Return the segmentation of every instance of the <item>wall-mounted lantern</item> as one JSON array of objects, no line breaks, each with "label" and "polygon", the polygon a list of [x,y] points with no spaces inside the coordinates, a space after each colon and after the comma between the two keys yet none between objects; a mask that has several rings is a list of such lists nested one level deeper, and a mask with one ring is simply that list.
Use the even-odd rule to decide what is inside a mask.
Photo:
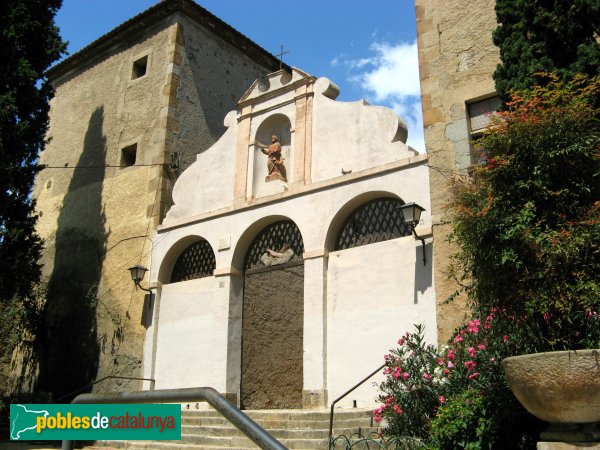
[{"label": "wall-mounted lantern", "polygon": [[151,293],[150,289],[143,288],[140,284],[140,283],[143,279],[145,275],[145,273],[149,270],[145,267],[140,265],[135,265],[137,266],[133,266],[128,269],[131,273],[131,277],[136,287],[138,287],[144,291]]},{"label": "wall-mounted lantern", "polygon": [[413,202],[411,202],[398,207],[402,215],[404,222],[416,238],[420,240],[422,244],[423,254],[423,264],[426,265],[426,259],[425,242],[423,238],[417,235],[415,229],[420,220],[421,213],[426,209]]}]

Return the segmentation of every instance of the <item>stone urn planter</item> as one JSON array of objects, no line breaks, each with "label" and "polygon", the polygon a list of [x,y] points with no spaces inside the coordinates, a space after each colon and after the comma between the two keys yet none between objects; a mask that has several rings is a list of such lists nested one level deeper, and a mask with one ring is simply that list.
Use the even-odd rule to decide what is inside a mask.
[{"label": "stone urn planter", "polygon": [[589,350],[563,351],[522,355],[504,359],[502,363],[511,389],[518,400],[530,413],[543,420],[550,423],[550,427],[541,435],[542,440],[551,441],[582,442],[600,442],[600,348]]}]

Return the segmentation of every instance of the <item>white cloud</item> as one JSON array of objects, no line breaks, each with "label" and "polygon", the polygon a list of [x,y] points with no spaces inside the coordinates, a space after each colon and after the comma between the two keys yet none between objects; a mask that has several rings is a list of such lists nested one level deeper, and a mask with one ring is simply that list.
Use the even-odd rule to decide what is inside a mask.
[{"label": "white cloud", "polygon": [[371,58],[361,58],[363,59],[353,60],[349,60],[345,63],[351,68],[349,69],[360,69],[366,66],[374,64],[374,60]]},{"label": "white cloud", "polygon": [[394,45],[384,42],[376,42],[371,45],[370,50],[373,54],[366,58],[351,60],[335,59],[338,64],[343,62],[349,69],[349,80],[357,85],[364,92],[364,96],[373,104],[380,104],[391,108],[405,120],[409,133],[409,144],[420,152],[426,151],[423,140],[422,116],[420,100],[420,89],[417,46],[416,41],[412,43],[401,43]]},{"label": "white cloud", "polygon": [[375,100],[386,101],[392,98],[402,98],[408,96],[420,96],[420,89],[418,69],[418,55],[416,42],[411,44],[401,43],[395,46],[385,43],[373,43],[370,50],[376,53],[370,60],[372,68],[359,76],[364,89],[375,93]]}]

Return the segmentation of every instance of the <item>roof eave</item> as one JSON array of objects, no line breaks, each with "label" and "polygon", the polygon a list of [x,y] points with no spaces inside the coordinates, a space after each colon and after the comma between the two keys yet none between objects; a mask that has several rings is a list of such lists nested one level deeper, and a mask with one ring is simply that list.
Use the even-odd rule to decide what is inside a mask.
[{"label": "roof eave", "polygon": [[[131,37],[141,33],[152,25],[173,15],[180,12],[195,20],[206,28],[210,30],[227,42],[239,48],[252,59],[271,70],[279,70],[279,60],[274,56],[244,35],[202,7],[191,0],[163,0],[155,5],[123,23],[64,60],[49,69],[46,73],[51,82],[87,63],[94,58]],[[282,67],[291,72],[291,68],[285,62]]]}]

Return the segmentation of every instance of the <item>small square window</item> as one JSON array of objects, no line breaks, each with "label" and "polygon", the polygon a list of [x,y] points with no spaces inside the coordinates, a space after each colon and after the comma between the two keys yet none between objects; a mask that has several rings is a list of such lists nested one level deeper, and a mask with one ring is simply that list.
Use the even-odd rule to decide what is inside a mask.
[{"label": "small square window", "polygon": [[122,168],[129,167],[135,165],[136,160],[137,148],[137,143],[129,146],[125,147],[121,150],[121,158],[120,167]]},{"label": "small square window", "polygon": [[147,65],[148,57],[147,55],[141,58],[140,58],[133,63],[132,74],[132,79],[136,79],[141,77],[145,75],[147,70]]},{"label": "small square window", "polygon": [[469,134],[471,145],[471,160],[472,164],[477,165],[484,164],[487,160],[486,154],[481,146],[477,142],[482,135],[491,124],[491,116],[495,114],[501,105],[501,101],[497,96],[493,96],[486,99],[467,103],[467,114],[469,129]]},{"label": "small square window", "polygon": [[468,104],[468,113],[470,121],[470,127],[471,133],[475,133],[479,131],[482,131],[490,125],[491,121],[490,119],[491,115],[495,113],[501,105],[500,99],[497,96]]}]

